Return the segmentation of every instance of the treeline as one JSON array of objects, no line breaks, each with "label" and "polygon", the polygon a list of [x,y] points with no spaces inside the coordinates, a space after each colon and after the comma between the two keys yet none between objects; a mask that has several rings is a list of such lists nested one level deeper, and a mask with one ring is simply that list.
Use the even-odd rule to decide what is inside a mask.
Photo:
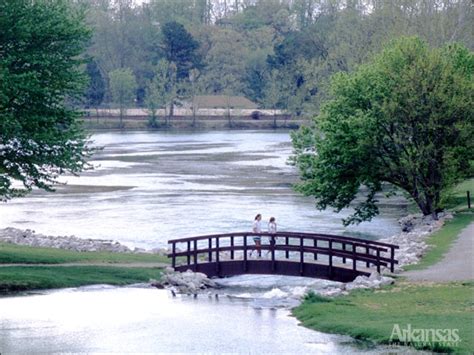
[{"label": "treeline", "polygon": [[84,104],[87,107],[148,107],[153,113],[157,108],[170,107],[180,99],[191,99],[198,94],[242,95],[258,103],[263,107],[283,109],[294,115],[317,112],[322,99],[328,95],[327,82],[334,72],[351,71],[381,49],[386,42],[402,35],[417,35],[435,47],[453,41],[461,42],[469,48],[474,48],[472,25],[474,21],[471,0],[152,0],[137,6],[132,0],[76,0],[76,4],[87,8],[87,18],[93,34],[88,50],[87,74],[91,77]]}]

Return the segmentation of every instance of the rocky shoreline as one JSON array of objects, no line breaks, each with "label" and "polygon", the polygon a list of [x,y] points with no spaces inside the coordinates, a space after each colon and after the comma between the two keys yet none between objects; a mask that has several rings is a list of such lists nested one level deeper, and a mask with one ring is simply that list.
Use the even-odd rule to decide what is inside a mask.
[{"label": "rocky shoreline", "polygon": [[142,253],[166,255],[168,250],[156,248],[151,250],[147,250],[140,248],[136,248],[132,249],[116,241],[100,239],[86,239],[73,236],[51,236],[41,234],[29,229],[24,230],[11,227],[0,229],[0,242],[35,247],[39,247],[54,248],[74,251],[79,252],[101,252],[124,253]]},{"label": "rocky shoreline", "polygon": [[[395,252],[395,257],[398,261],[398,263],[395,267],[395,273],[403,272],[403,267],[409,265],[418,263],[423,256],[428,251],[429,247],[426,240],[431,234],[439,230],[444,225],[446,221],[452,219],[453,215],[450,213],[439,213],[438,220],[434,220],[431,216],[424,216],[420,214],[415,214],[409,215],[400,219],[399,223],[401,226],[402,232],[393,236],[379,240],[379,241],[398,245],[400,247]],[[387,273],[389,269],[386,269],[382,272]]]}]

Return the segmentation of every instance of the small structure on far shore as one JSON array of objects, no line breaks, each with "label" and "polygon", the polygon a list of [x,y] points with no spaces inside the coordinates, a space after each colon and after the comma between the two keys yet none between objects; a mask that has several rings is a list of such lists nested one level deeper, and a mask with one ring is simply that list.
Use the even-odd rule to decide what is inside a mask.
[{"label": "small structure on far shore", "polygon": [[236,109],[244,109],[253,110],[258,108],[258,105],[250,100],[242,96],[215,95],[199,95],[194,97],[194,100],[190,101],[183,102],[183,107],[190,108],[194,105],[199,108],[204,109],[221,109],[225,108]]}]

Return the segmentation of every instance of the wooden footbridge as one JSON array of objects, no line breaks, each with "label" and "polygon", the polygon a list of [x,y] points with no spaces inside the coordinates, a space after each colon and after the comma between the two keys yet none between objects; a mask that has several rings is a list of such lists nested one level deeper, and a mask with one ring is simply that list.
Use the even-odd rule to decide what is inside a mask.
[{"label": "wooden footbridge", "polygon": [[[311,277],[346,282],[352,281],[359,275],[368,275],[375,270],[380,272],[382,267],[387,268],[394,272],[394,265],[398,263],[395,259],[395,250],[398,246],[391,244],[355,238],[323,234],[303,233],[297,232],[259,233],[239,232],[235,233],[199,236],[188,238],[169,240],[172,252],[167,255],[172,261],[172,267],[177,271],[183,271],[190,270],[203,273],[210,277],[224,277],[245,274],[273,274]],[[262,243],[259,257],[253,240],[254,236],[261,236]]]}]

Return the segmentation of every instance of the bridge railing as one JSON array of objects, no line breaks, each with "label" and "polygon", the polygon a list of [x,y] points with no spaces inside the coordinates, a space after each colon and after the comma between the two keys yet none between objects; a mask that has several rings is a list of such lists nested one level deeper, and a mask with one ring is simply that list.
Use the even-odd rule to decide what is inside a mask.
[{"label": "bridge railing", "polygon": [[[172,260],[172,265],[175,269],[179,260],[180,266],[187,266],[191,269],[196,270],[199,263],[215,263],[218,270],[219,263],[230,260],[242,260],[244,272],[249,258],[248,253],[256,250],[253,238],[259,235],[262,239],[261,251],[267,251],[271,256],[272,266],[278,260],[289,260],[300,263],[301,273],[305,262],[326,262],[330,270],[339,259],[342,264],[347,264],[349,259],[353,273],[358,273],[358,263],[364,263],[366,268],[375,267],[379,273],[382,267],[388,267],[392,273],[397,262],[395,258],[395,250],[398,246],[391,244],[368,240],[324,234],[318,234],[295,232],[259,233],[240,232],[232,233],[200,236],[188,238],[169,240],[168,242],[171,246],[171,251],[168,255]],[[221,260],[222,252],[227,252],[225,260]],[[317,261],[320,255],[328,256],[323,260]]]}]

